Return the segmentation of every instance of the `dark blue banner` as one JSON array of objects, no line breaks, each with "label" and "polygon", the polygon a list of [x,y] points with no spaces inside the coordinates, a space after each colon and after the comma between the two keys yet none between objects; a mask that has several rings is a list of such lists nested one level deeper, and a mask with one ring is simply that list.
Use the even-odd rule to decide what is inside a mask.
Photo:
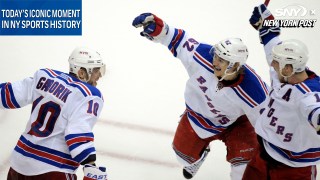
[{"label": "dark blue banner", "polygon": [[68,35],[82,35],[82,0],[0,0],[0,35]]}]

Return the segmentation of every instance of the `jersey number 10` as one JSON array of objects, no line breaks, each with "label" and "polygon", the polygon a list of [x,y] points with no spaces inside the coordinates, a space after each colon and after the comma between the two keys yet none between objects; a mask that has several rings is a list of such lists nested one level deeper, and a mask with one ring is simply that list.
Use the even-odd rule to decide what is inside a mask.
[{"label": "jersey number 10", "polygon": [[90,100],[88,103],[88,108],[87,113],[91,114],[95,114],[93,115],[97,116],[98,108],[99,110],[99,104],[95,102],[94,104],[93,101],[94,100]]}]

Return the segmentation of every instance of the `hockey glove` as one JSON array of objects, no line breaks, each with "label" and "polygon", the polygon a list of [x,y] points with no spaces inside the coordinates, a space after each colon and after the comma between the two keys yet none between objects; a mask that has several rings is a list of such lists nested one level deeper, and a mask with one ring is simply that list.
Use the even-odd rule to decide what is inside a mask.
[{"label": "hockey glove", "polygon": [[263,22],[265,19],[269,20],[273,20],[274,18],[270,11],[268,10],[264,4],[262,4],[254,8],[254,10],[250,19],[249,18],[250,23],[256,30],[260,30],[263,24]]},{"label": "hockey glove", "polygon": [[83,169],[84,173],[84,177],[83,180],[107,180],[107,175],[106,168],[104,167],[97,167],[93,165],[89,164],[85,164],[87,165],[84,165]]},{"label": "hockey glove", "polygon": [[265,5],[266,4],[262,4],[256,7],[255,7],[251,17],[249,20],[250,24],[257,30],[258,30],[260,35],[261,43],[265,44],[271,39],[275,36],[276,36],[280,34],[280,30],[279,26],[270,27],[268,26],[263,26],[263,25],[264,20],[274,20],[274,16],[272,14],[267,8]]},{"label": "hockey glove", "polygon": [[150,40],[155,41],[153,40],[158,40],[168,32],[168,27],[165,22],[161,21],[163,20],[159,18],[158,17],[151,13],[143,13],[135,18],[132,23],[133,26],[137,28],[139,27],[143,27],[143,31],[139,33],[141,34],[140,35],[145,37]]}]

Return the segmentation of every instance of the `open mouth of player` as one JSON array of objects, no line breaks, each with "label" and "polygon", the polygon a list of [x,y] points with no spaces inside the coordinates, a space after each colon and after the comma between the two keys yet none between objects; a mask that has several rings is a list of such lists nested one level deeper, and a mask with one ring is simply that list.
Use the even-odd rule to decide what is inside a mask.
[{"label": "open mouth of player", "polygon": [[216,66],[214,66],[214,70],[217,71],[221,71],[221,68],[220,68]]}]

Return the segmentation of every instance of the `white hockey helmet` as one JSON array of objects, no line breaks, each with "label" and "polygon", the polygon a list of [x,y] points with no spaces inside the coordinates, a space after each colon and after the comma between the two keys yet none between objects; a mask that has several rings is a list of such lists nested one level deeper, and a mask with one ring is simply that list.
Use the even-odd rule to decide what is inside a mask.
[{"label": "white hockey helmet", "polygon": [[105,73],[105,65],[99,53],[91,49],[83,47],[78,47],[74,49],[69,58],[69,62],[70,72],[75,74],[77,75],[80,68],[85,68],[87,71],[89,75],[89,80],[94,68],[100,68],[101,75],[103,76]]},{"label": "white hockey helmet", "polygon": [[239,69],[246,61],[248,57],[248,52],[247,47],[242,41],[240,38],[228,38],[226,39],[221,41],[214,46],[214,53],[221,58],[225,60],[229,61],[229,66],[228,64],[227,70],[233,67],[235,63],[239,62],[240,66],[238,67],[238,71]]},{"label": "white hockey helmet", "polygon": [[297,72],[301,72],[305,70],[307,61],[308,61],[308,50],[305,44],[298,40],[290,39],[292,40],[287,40],[282,42],[281,44],[274,46],[272,50],[272,54],[273,60],[277,61],[279,64],[280,72],[282,72],[282,70],[287,64],[291,64],[293,68],[293,70],[292,74],[296,73]]}]

